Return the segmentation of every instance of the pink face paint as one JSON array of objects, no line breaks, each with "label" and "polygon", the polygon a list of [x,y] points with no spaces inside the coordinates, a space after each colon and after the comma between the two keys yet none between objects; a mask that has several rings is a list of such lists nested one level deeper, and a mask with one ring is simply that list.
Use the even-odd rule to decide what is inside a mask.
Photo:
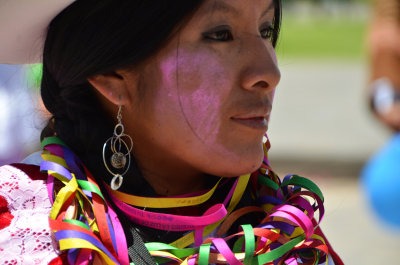
[{"label": "pink face paint", "polygon": [[[229,47],[228,51],[220,47],[192,41],[191,37],[184,35],[182,43],[172,42],[162,50],[145,68],[143,79],[145,88],[150,91],[147,100],[143,100],[142,119],[138,120],[137,130],[143,129],[143,137],[148,143],[145,148],[155,147],[171,154],[170,158],[177,163],[181,160],[197,169],[214,174],[218,171],[231,176],[235,172],[247,173],[257,168],[262,161],[263,153],[262,147],[263,131],[239,122],[235,121],[235,116],[260,115],[256,117],[250,117],[256,124],[263,113],[260,104],[267,96],[271,97],[273,93],[266,95],[257,91],[252,91],[244,87],[243,75],[252,75],[269,69],[270,65],[259,63],[258,67],[266,67],[262,69],[256,69],[252,72],[252,61],[259,59],[254,52],[248,53],[249,46],[234,42]],[[276,56],[272,51],[268,62],[276,61]]]},{"label": "pink face paint", "polygon": [[[210,149],[227,152],[222,142],[218,140],[224,120],[228,119],[223,112],[223,104],[227,99],[232,88],[232,84],[226,69],[212,54],[205,52],[204,53],[198,52],[194,53],[183,50],[178,50],[178,53],[164,59],[160,65],[162,76],[161,84],[163,84],[163,89],[167,90],[169,99],[174,102],[177,113],[177,119],[183,119],[185,124],[192,133],[205,145]],[[166,107],[166,101],[158,108],[171,108],[171,105]]]}]

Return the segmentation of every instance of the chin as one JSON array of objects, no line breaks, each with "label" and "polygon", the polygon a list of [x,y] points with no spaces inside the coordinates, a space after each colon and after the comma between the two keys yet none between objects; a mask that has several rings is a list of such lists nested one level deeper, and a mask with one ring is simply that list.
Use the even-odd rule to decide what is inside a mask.
[{"label": "chin", "polygon": [[241,174],[239,175],[245,174],[252,173],[259,169],[261,166],[262,165],[264,156],[261,156],[260,158],[249,163],[247,167],[243,169]]},{"label": "chin", "polygon": [[263,162],[264,157],[264,153],[262,149],[261,152],[253,153],[250,155],[238,157],[238,159],[232,159],[227,163],[226,168],[227,170],[222,174],[218,174],[219,176],[228,177],[234,177],[246,174],[252,173],[259,169],[261,166]]}]

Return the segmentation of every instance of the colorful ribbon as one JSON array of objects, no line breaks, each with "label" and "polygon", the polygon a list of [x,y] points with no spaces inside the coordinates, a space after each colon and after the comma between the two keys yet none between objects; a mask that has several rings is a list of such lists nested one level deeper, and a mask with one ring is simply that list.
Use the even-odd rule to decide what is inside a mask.
[{"label": "colorful ribbon", "polygon": [[[212,189],[203,193],[170,198],[150,198],[131,195],[112,190],[105,184],[106,189],[117,207],[134,223],[161,230],[174,231],[192,231],[176,241],[169,244],[156,242],[146,243],[147,249],[159,264],[250,264],[269,264],[273,265],[284,264],[294,265],[299,264],[326,264],[329,253],[326,240],[318,228],[324,214],[323,195],[317,186],[309,180],[296,175],[286,176],[282,182],[269,166],[267,156],[267,142],[264,148],[265,157],[263,166],[255,173],[238,177],[228,193],[223,203],[217,203],[200,216],[182,216],[149,211],[154,208],[167,210],[171,208],[196,206],[208,202],[221,185],[221,178]],[[89,172],[59,138],[52,137],[44,139],[41,169],[49,174],[48,189],[53,205],[50,215],[50,225],[62,250],[68,251],[68,259],[71,264],[85,264],[92,259],[99,259],[106,264],[129,264],[126,241],[122,227],[114,211],[101,193],[100,189]],[[211,231],[220,236],[226,234],[240,217],[256,212],[265,216],[258,226],[254,227],[248,224],[241,225],[237,234],[220,237],[209,237]],[[246,190],[251,192],[255,205],[237,209],[236,208]]]},{"label": "colorful ribbon", "polygon": [[[125,235],[121,225],[114,211],[101,194],[100,189],[86,168],[83,167],[85,172],[79,172],[81,171],[76,163],[77,159],[61,140],[55,137],[45,139],[42,143],[43,152],[42,156],[41,171],[48,172],[48,186],[49,196],[53,202],[53,206],[50,215],[49,220],[50,228],[55,232],[55,236],[59,244],[59,248],[68,252],[68,261],[72,264],[87,264],[88,261],[98,258],[102,260],[107,264],[116,264],[129,265],[129,260],[127,250]],[[64,186],[57,190],[55,187],[55,178]]]}]

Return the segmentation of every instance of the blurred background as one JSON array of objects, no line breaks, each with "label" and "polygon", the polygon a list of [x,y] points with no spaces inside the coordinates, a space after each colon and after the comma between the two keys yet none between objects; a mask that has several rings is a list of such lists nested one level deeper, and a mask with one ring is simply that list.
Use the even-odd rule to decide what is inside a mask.
[{"label": "blurred background", "polygon": [[276,93],[269,131],[269,136],[272,145],[270,156],[272,167],[282,176],[295,173],[310,178],[319,185],[325,196],[326,215],[322,227],[331,243],[346,265],[399,264],[398,255],[400,248],[400,230],[384,222],[375,215],[368,202],[359,176],[364,163],[388,140],[392,133],[373,116],[368,104],[367,88],[370,73],[369,60],[367,52],[366,37],[372,14],[371,1],[331,0],[312,1],[300,0],[284,1],[283,23],[281,38],[277,50],[282,78]]},{"label": "blurred background", "polygon": [[4,65],[0,64],[0,139],[0,165],[7,164],[20,161],[29,154],[40,149],[39,136],[42,129],[46,124],[45,120],[48,119],[47,113],[42,105],[38,83],[38,76],[39,65],[33,66]]},{"label": "blurred background", "polygon": [[[269,129],[269,135],[272,145],[270,153],[271,164],[281,176],[294,173],[310,178],[320,186],[324,193],[326,201],[326,214],[322,226],[336,251],[340,254],[346,265],[399,264],[396,253],[400,250],[400,230],[383,222],[373,214],[360,184],[360,170],[372,154],[382,146],[392,133],[377,121],[369,111],[366,89],[369,78],[369,64],[365,40],[371,14],[371,3],[367,0],[336,0],[284,0],[284,15],[281,38],[277,49],[282,78],[275,97],[274,108]],[[0,165],[20,160],[28,154],[38,149],[40,131],[45,125],[48,117],[41,104],[36,79],[38,68],[0,65],[0,158]]]}]

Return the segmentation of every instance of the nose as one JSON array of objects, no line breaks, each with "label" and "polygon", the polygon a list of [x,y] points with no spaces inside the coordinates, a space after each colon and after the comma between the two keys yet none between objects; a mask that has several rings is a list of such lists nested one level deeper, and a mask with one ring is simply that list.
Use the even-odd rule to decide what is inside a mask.
[{"label": "nose", "polygon": [[240,76],[242,88],[248,90],[262,90],[264,93],[272,91],[279,83],[281,76],[279,68],[278,68],[276,55],[272,44],[258,37],[253,36],[246,41],[246,45],[242,46],[243,65]]}]

